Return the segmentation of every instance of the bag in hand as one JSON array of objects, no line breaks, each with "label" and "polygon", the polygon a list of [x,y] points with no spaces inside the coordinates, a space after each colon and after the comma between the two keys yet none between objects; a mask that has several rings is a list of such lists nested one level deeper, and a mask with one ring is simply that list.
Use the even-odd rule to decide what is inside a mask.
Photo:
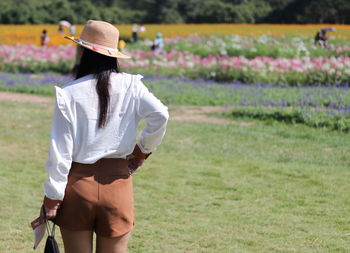
[{"label": "bag in hand", "polygon": [[[47,239],[46,240],[45,246],[44,253],[60,253],[59,248],[54,236],[55,236],[55,224],[53,223],[52,227],[50,227],[48,218],[47,220],[45,215],[46,222],[46,227],[48,235]],[[44,207],[43,210],[44,214],[45,214]]]},{"label": "bag in hand", "polygon": [[54,237],[55,236],[49,235],[47,238],[45,246],[44,253],[58,253],[60,252],[56,241]]}]

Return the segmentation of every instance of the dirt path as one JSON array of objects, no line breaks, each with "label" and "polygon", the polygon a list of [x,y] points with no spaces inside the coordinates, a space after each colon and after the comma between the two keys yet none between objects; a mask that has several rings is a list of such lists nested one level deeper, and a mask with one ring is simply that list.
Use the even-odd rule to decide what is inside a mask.
[{"label": "dirt path", "polygon": [[0,93],[0,101],[12,101],[23,102],[42,103],[49,103],[53,101],[53,99],[48,97],[44,97],[33,95],[19,93],[1,92]]},{"label": "dirt path", "polygon": [[215,113],[230,112],[233,108],[233,106],[169,106],[170,112],[170,119],[176,121],[189,121],[204,122],[220,124],[233,124],[245,126],[249,126],[253,123],[247,122],[237,121],[225,118],[221,118],[209,115]]},{"label": "dirt path", "polygon": [[[203,122],[221,124],[233,124],[245,126],[249,126],[253,123],[237,121],[224,118],[220,118],[208,115],[208,114],[229,111],[234,107],[230,106],[169,106],[170,116],[170,120],[177,121],[188,121]],[[15,101],[19,102],[42,103],[53,103],[53,98],[48,97],[44,97],[33,95],[17,93],[0,92],[0,101]]]}]

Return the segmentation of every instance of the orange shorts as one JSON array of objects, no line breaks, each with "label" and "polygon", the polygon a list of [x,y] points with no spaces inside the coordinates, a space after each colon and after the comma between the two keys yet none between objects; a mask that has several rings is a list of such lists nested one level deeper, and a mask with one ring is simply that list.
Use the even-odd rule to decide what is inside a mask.
[{"label": "orange shorts", "polygon": [[129,174],[127,160],[123,159],[102,159],[93,164],[84,164],[73,162],[68,178],[64,199],[54,221],[57,225],[65,229],[72,230],[86,230],[95,231],[97,235],[108,237],[118,237],[132,230],[134,223],[134,206],[133,195],[132,178]]}]

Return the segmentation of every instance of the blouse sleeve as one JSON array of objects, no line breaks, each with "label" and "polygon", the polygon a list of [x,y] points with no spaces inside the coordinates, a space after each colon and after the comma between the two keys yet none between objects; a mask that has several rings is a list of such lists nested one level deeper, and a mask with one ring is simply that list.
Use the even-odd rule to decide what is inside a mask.
[{"label": "blouse sleeve", "polygon": [[165,134],[168,118],[169,118],[168,109],[165,105],[150,92],[148,90],[146,86],[139,79],[138,86],[139,91],[138,94],[138,107],[137,109],[139,118],[144,118],[146,121],[146,126],[143,130],[141,134],[140,138],[137,144],[143,153],[148,153],[153,152],[156,148],[161,142]]},{"label": "blouse sleeve", "polygon": [[67,97],[62,89],[56,86],[56,102],[52,122],[50,142],[50,148],[46,164],[46,168],[48,172],[48,178],[44,184],[44,195],[50,199],[57,200],[63,200],[65,189],[66,187],[68,174],[72,163],[73,143],[73,134],[72,115],[69,109],[69,105]]}]

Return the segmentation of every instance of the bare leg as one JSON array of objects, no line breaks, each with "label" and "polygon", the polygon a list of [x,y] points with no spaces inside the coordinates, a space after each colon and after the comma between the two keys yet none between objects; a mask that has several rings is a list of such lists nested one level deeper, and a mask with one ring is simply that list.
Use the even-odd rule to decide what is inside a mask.
[{"label": "bare leg", "polygon": [[97,234],[96,245],[96,253],[126,253],[127,251],[127,247],[131,232],[128,233],[122,236],[115,238],[110,238],[99,236]]},{"label": "bare leg", "polygon": [[93,231],[73,231],[60,228],[63,241],[64,245],[65,253],[92,253],[92,247]]}]

